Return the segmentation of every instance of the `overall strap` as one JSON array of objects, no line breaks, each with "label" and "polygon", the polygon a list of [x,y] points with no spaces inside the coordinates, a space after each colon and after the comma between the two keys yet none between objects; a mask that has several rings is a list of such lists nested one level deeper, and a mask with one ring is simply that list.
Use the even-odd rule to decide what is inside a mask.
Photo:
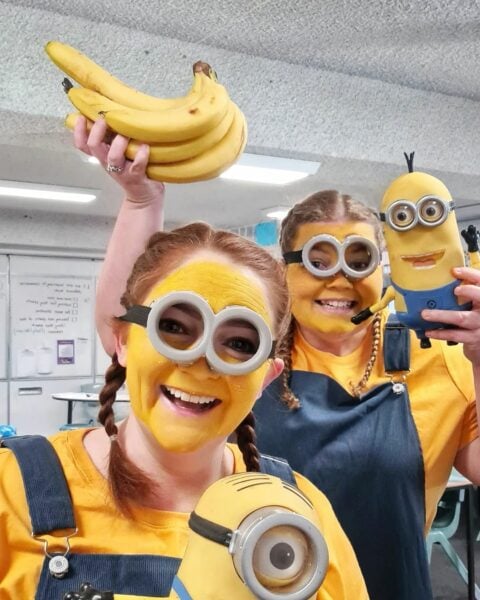
[{"label": "overall strap", "polygon": [[385,326],[383,349],[384,365],[386,373],[397,372],[405,372],[410,370],[410,332],[408,328],[399,322],[395,315],[389,315],[387,322]]},{"label": "overall strap", "polygon": [[283,481],[297,487],[297,486],[293,471],[288,462],[281,458],[271,456],[264,454],[260,454],[260,471],[267,474],[278,477]]},{"label": "overall strap", "polygon": [[178,597],[179,600],[192,600],[191,596],[180,579],[176,576],[175,577],[173,581],[172,588],[173,592],[175,592]]},{"label": "overall strap", "polygon": [[1,446],[11,449],[17,459],[23,480],[30,516],[33,535],[40,535],[62,529],[76,529],[71,499],[68,488],[60,461],[53,447],[45,437],[37,435],[4,438],[1,442]]}]

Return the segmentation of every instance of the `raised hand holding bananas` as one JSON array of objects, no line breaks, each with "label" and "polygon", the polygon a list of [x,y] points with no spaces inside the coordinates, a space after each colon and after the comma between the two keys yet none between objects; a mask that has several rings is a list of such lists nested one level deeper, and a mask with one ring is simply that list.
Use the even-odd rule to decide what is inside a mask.
[{"label": "raised hand holding bananas", "polygon": [[67,115],[65,125],[73,130],[79,114],[84,115],[91,122],[103,116],[111,132],[131,138],[124,155],[131,160],[143,143],[151,145],[147,173],[150,178],[167,182],[182,183],[209,179],[217,176],[237,160],[245,147],[247,135],[246,121],[238,107],[231,101],[225,88],[219,84],[211,67],[200,61],[194,64],[194,82],[188,93],[181,98],[167,99],[156,98],[139,92],[125,85],[78,51],[60,42],[48,42],[46,51],[55,64],[83,86],[75,88],[68,80],[64,80],[64,88],[71,102],[80,113]]}]

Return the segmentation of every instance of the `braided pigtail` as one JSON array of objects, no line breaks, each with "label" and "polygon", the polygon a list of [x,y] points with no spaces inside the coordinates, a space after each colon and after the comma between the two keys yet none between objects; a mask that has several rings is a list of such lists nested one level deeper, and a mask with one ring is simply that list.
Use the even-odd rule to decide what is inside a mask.
[{"label": "braided pigtail", "polygon": [[292,352],[295,328],[295,321],[292,316],[286,333],[282,338],[278,349],[277,356],[283,360],[284,364],[284,369],[281,375],[280,397],[290,410],[292,410],[300,408],[300,402],[291,389],[289,383],[292,366]]},{"label": "braided pigtail", "polygon": [[260,455],[256,445],[255,422],[255,418],[253,412],[250,412],[244,419],[236,429],[237,441],[238,446],[243,456],[247,471],[256,472],[260,471]]},{"label": "braided pigtail", "polygon": [[121,366],[115,353],[112,357],[112,362],[105,374],[105,383],[99,395],[100,407],[98,417],[99,422],[103,425],[109,438],[117,435],[118,431],[114,419],[113,404],[115,400],[117,392],[124,383],[126,376],[126,371],[125,367]]},{"label": "braided pigtail", "polygon": [[100,423],[104,426],[106,432],[111,442],[109,459],[108,472],[110,489],[115,503],[120,512],[127,517],[131,515],[130,501],[149,496],[152,484],[149,478],[128,459],[121,446],[118,436],[118,430],[114,420],[113,404],[118,390],[125,382],[126,370],[118,361],[118,357],[115,353],[112,357],[112,363],[107,370],[105,376],[105,384],[99,395],[100,407],[98,418]]}]

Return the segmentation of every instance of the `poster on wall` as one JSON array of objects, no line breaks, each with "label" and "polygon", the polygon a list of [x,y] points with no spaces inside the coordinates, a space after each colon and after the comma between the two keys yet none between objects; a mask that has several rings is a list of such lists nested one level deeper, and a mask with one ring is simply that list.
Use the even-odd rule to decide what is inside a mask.
[{"label": "poster on wall", "polygon": [[11,354],[12,374],[13,378],[79,376],[90,375],[92,368],[92,319],[93,311],[92,278],[43,275],[11,275]]},{"label": "poster on wall", "polygon": [[7,342],[8,338],[7,331],[7,258],[4,256],[0,256],[0,380],[7,378]]}]

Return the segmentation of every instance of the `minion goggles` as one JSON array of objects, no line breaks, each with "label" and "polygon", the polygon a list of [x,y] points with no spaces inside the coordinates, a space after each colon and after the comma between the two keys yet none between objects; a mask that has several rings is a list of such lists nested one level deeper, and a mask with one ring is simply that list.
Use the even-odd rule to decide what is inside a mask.
[{"label": "minion goggles", "polygon": [[[307,600],[317,593],[325,576],[329,562],[328,549],[322,535],[315,525],[305,517],[280,507],[265,507],[252,512],[235,531],[201,517],[192,511],[189,521],[189,527],[200,536],[227,547],[235,566],[236,571],[255,597],[261,600]],[[274,582],[269,590],[269,580]]]},{"label": "minion goggles", "polygon": [[341,271],[348,277],[354,279],[361,279],[367,277],[376,269],[380,262],[380,256],[377,246],[369,239],[356,235],[348,236],[342,243],[333,236],[328,234],[321,234],[310,239],[301,250],[288,252],[283,255],[286,264],[297,263],[302,263],[309,272],[316,277],[327,278],[335,275]]},{"label": "minion goggles", "polygon": [[125,314],[119,317],[120,320],[146,327],[148,337],[152,345],[161,355],[177,364],[186,365],[191,364],[203,356],[212,370],[229,375],[241,375],[254,371],[269,358],[274,357],[275,345],[270,329],[262,317],[253,310],[240,306],[229,306],[215,314],[205,298],[193,292],[183,291],[169,293],[153,302],[150,306],[135,305],[129,308]]},{"label": "minion goggles", "polygon": [[434,227],[442,224],[448,217],[449,213],[453,211],[455,205],[453,201],[447,201],[435,196],[428,195],[423,197],[416,203],[406,200],[397,200],[390,205],[386,213],[380,213],[380,219],[388,224],[388,226],[397,231],[407,231],[419,224],[428,227]]}]

